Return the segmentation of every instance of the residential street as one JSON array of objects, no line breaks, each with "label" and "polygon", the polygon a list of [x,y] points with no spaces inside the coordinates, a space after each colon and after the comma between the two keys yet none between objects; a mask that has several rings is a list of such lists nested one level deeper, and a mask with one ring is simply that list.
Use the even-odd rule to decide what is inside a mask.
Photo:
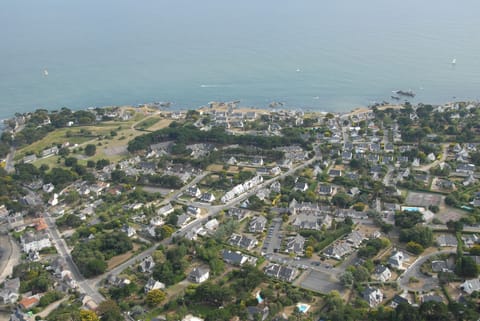
[{"label": "residential street", "polygon": [[[400,277],[397,282],[402,289],[406,291],[414,291],[412,292],[420,291],[427,292],[433,289],[438,287],[438,279],[430,277],[425,276],[420,270],[420,268],[426,261],[432,257],[443,254],[451,254],[456,252],[456,250],[442,250],[444,251],[434,252],[428,255],[419,257],[412,265],[408,267],[405,271]],[[423,286],[420,289],[415,287],[410,286],[410,282],[409,281],[412,277],[425,282]]]}]

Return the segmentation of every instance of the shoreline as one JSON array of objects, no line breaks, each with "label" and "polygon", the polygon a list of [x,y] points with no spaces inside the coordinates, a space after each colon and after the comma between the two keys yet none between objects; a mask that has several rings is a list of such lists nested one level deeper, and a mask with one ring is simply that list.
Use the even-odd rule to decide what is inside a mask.
[{"label": "shoreline", "polygon": [[[213,110],[221,112],[255,112],[263,114],[268,114],[274,112],[302,112],[306,114],[326,114],[330,113],[336,115],[343,115],[361,113],[368,111],[375,107],[381,110],[390,109],[402,109],[404,103],[398,102],[388,102],[386,101],[367,106],[357,105],[359,106],[346,110],[339,111],[317,110],[313,110],[310,108],[297,108],[285,106],[280,103],[273,102],[269,105],[275,104],[269,107],[245,106],[239,105],[240,101],[212,101],[204,105],[193,108],[175,106],[163,107],[156,103],[144,103],[136,105],[108,105],[96,107],[76,108],[67,108],[74,112],[77,111],[87,111],[97,109],[113,109],[134,110],[136,111],[144,109],[144,112],[177,113],[186,112],[190,110],[194,110],[200,112],[205,112]],[[437,104],[424,103],[420,102],[410,105],[414,106],[422,104],[436,106],[444,106],[462,102],[471,103],[477,103],[479,101],[472,99],[464,100],[447,101],[443,103]],[[5,123],[10,120],[15,120],[16,116],[12,115],[9,117],[0,118],[0,134],[7,127]],[[56,108],[49,109],[40,107],[26,112],[16,112],[21,115],[26,115],[40,109],[47,110],[49,113],[60,110],[62,108]]]}]

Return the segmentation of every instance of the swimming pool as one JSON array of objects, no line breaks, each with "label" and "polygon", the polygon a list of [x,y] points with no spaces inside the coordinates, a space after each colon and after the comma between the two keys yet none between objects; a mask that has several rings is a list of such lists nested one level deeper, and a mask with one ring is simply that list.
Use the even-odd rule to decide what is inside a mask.
[{"label": "swimming pool", "polygon": [[261,304],[264,300],[260,295],[260,291],[258,291],[256,295],[256,298],[259,304]]},{"label": "swimming pool", "polygon": [[310,306],[310,305],[303,303],[299,303],[297,304],[297,308],[301,313],[305,313],[309,310]]},{"label": "swimming pool", "polygon": [[420,212],[424,211],[424,208],[422,207],[414,207],[405,206],[401,207],[402,211],[414,212],[416,211]]}]

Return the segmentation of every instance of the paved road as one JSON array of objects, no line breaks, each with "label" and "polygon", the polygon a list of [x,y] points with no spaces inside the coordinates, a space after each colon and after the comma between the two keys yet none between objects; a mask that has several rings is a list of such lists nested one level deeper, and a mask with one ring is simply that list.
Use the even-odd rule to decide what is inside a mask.
[{"label": "paved road", "polygon": [[17,243],[13,239],[10,235],[0,235],[0,241],[2,249],[2,253],[0,257],[1,261],[0,262],[0,283],[3,283],[8,276],[12,274],[14,266],[20,262],[21,251]]},{"label": "paved road", "polygon": [[83,276],[78,269],[71,256],[67,246],[64,240],[61,236],[57,228],[55,223],[55,219],[52,218],[49,213],[45,213],[44,217],[47,224],[49,228],[48,230],[53,243],[56,248],[58,253],[64,258],[72,274],[78,285],[80,292],[88,295],[98,304],[106,299],[100,294],[98,290],[90,286],[88,282]]},{"label": "paved road", "polygon": [[424,171],[428,171],[432,168],[445,161],[448,153],[448,148],[449,144],[448,143],[444,143],[443,145],[442,143],[442,155],[441,159],[435,161],[429,164],[418,167],[417,170]]},{"label": "paved road", "polygon": [[[433,289],[438,287],[438,279],[426,276],[420,271],[420,267],[429,259],[432,257],[443,254],[451,254],[456,252],[456,250],[442,250],[444,251],[434,252],[428,255],[420,257],[410,266],[407,269],[400,277],[397,282],[402,289],[408,291],[420,291],[427,292]],[[408,280],[412,277],[416,278],[425,282],[423,286],[419,289],[420,288],[411,287]]]}]

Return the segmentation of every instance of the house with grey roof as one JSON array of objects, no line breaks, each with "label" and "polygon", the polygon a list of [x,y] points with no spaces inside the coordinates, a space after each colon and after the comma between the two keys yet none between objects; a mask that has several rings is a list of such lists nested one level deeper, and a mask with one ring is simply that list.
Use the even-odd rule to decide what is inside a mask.
[{"label": "house with grey roof", "polygon": [[222,250],[222,259],[227,263],[232,265],[241,266],[248,263],[254,265],[256,264],[257,258],[247,255],[244,254],[238,251],[234,252],[229,250]]},{"label": "house with grey roof", "polygon": [[170,202],[167,204],[161,207],[157,210],[157,215],[165,217],[169,214],[173,213],[174,211],[174,209]]},{"label": "house with grey roof", "polygon": [[0,297],[2,301],[3,304],[11,304],[16,303],[20,295],[19,288],[20,290],[20,280],[18,277],[13,279],[9,279],[4,282],[4,287],[0,291]]},{"label": "house with grey roof", "polygon": [[392,275],[390,269],[387,267],[383,265],[377,265],[374,270],[374,272],[372,276],[372,278],[381,282],[385,282],[389,280],[390,279]]},{"label": "house with grey roof", "polygon": [[401,251],[396,251],[389,257],[388,261],[388,265],[389,265],[394,268],[399,269],[403,269],[403,263],[405,259],[405,256],[403,252]]},{"label": "house with grey roof", "polygon": [[229,216],[239,221],[241,221],[246,218],[249,212],[247,209],[237,208],[230,208],[227,213],[227,216]]},{"label": "house with grey roof", "polygon": [[451,271],[448,267],[447,262],[444,260],[436,260],[431,262],[432,271],[437,273],[442,272],[451,272]]},{"label": "house with grey roof", "polygon": [[198,284],[202,283],[209,279],[209,274],[210,270],[207,268],[197,267],[192,270],[193,271],[189,274],[188,278],[190,281]]},{"label": "house with grey roof", "polygon": [[296,268],[284,266],[279,264],[273,263],[268,265],[264,268],[264,273],[268,276],[276,278],[284,281],[291,282],[293,281],[298,274],[298,270]]},{"label": "house with grey roof", "polygon": [[48,248],[52,246],[51,242],[47,233],[45,232],[36,233],[28,232],[21,236],[21,242],[22,248],[25,253],[29,253],[31,251],[37,251],[37,252],[45,248]]},{"label": "house with grey roof", "polygon": [[369,306],[373,308],[379,305],[383,300],[383,293],[377,288],[367,286],[363,292],[362,291],[362,296],[364,300],[368,302]]},{"label": "house with grey roof", "polygon": [[297,255],[303,255],[304,251],[305,238],[299,234],[295,235],[297,236],[289,237],[286,241],[286,243],[285,252],[289,253],[293,253]]},{"label": "house with grey roof", "polygon": [[456,247],[458,244],[457,238],[452,235],[448,234],[443,234],[445,235],[439,235],[436,240],[436,242],[439,246],[444,247]]},{"label": "house with grey roof", "polygon": [[350,244],[355,248],[358,248],[364,240],[367,240],[368,238],[360,232],[358,231],[353,231],[347,236],[346,241]]},{"label": "house with grey roof", "polygon": [[476,291],[480,291],[480,281],[477,277],[477,279],[466,280],[465,282],[460,285],[460,289],[470,295],[471,294]]},{"label": "house with grey roof", "polygon": [[211,202],[215,201],[216,198],[215,197],[212,193],[207,193],[209,192],[205,193],[201,196],[200,200],[203,202],[211,203]]},{"label": "house with grey roof", "polygon": [[139,267],[140,272],[145,273],[151,273],[156,264],[155,263],[152,256],[150,254],[149,256],[145,257],[140,264]]},{"label": "house with grey roof", "polygon": [[157,289],[161,290],[165,289],[165,284],[156,280],[152,277],[151,276],[145,285],[144,288],[145,293],[149,292],[153,290],[157,290]]},{"label": "house with grey roof", "polygon": [[260,215],[252,218],[249,224],[248,231],[252,233],[260,233],[264,231],[267,223],[267,218],[261,215]]},{"label": "house with grey roof", "polygon": [[233,233],[229,240],[229,244],[245,249],[250,250],[254,248],[258,243],[257,239],[243,235]]},{"label": "house with grey roof", "polygon": [[348,243],[341,241],[331,245],[325,249],[323,253],[325,257],[333,258],[339,260],[344,256],[352,252],[353,250],[351,246]]},{"label": "house with grey roof", "polygon": [[318,188],[318,192],[320,195],[329,196],[333,195],[334,191],[334,189],[332,185],[321,184]]},{"label": "house with grey roof", "polygon": [[268,306],[264,305],[266,306],[248,306],[247,309],[247,317],[249,321],[259,320],[264,321],[266,320],[269,314],[269,310]]}]

